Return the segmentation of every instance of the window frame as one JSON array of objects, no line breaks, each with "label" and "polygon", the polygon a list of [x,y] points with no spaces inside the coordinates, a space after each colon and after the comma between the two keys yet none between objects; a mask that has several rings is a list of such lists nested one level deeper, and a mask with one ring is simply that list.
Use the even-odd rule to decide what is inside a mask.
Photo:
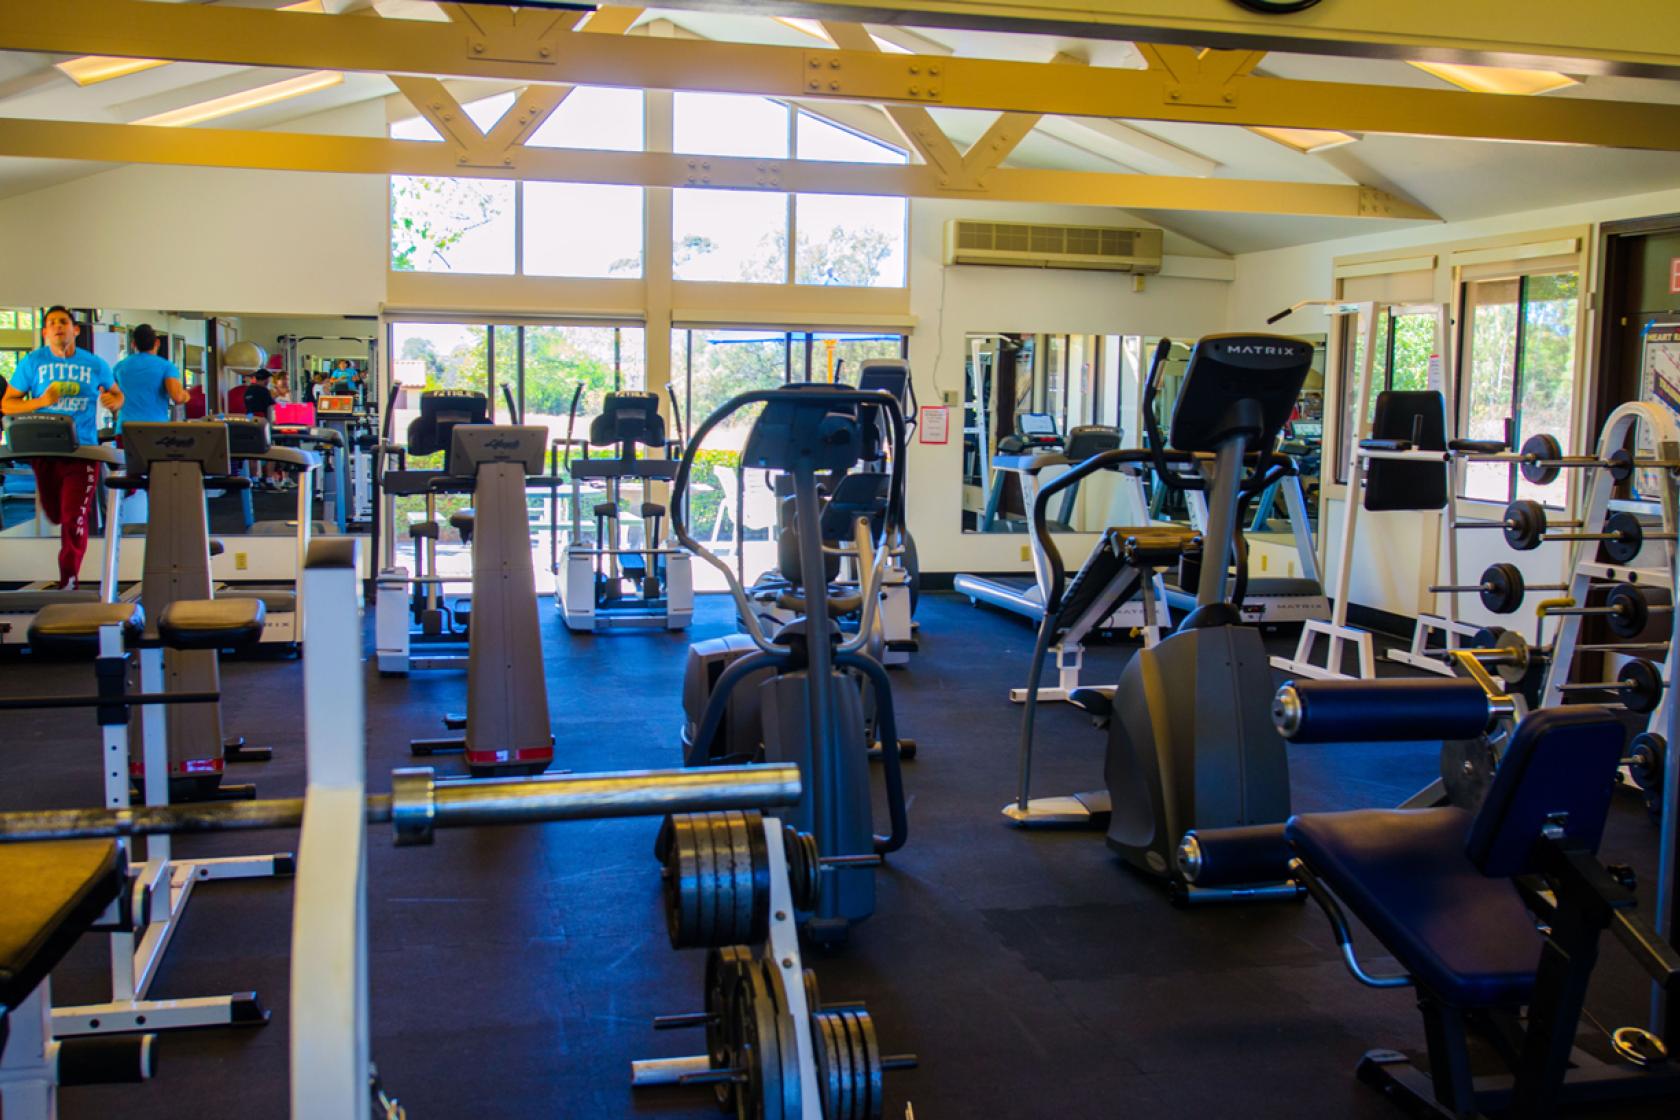
[{"label": "window frame", "polygon": [[[1458,326],[1455,350],[1456,385],[1454,406],[1455,431],[1467,431],[1471,398],[1469,361],[1474,334],[1469,321],[1471,284],[1515,280],[1518,286],[1515,316],[1516,336],[1514,343],[1510,402],[1506,422],[1516,450],[1525,439],[1518,407],[1522,397],[1529,280],[1533,277],[1573,273],[1577,279],[1575,317],[1571,328],[1570,437],[1564,453],[1573,454],[1580,441],[1580,417],[1582,401],[1589,387],[1585,383],[1584,319],[1590,295],[1581,289],[1586,271],[1583,261],[1565,261],[1556,258],[1512,263],[1496,269],[1459,269],[1454,278],[1454,312]],[[1502,500],[1473,496],[1463,491],[1469,475],[1458,471],[1459,487],[1453,498],[1460,502],[1476,502],[1504,507],[1519,498],[1517,463],[1507,463],[1506,497]],[[1569,509],[1573,499],[1573,482],[1565,471],[1566,485],[1562,499],[1542,503],[1547,510]]]},{"label": "window frame", "polygon": [[[1348,399],[1358,375],[1356,359],[1358,347],[1362,334],[1357,313],[1335,316],[1340,323],[1336,345],[1342,375],[1340,379],[1334,460],[1333,483],[1344,488],[1348,481],[1348,459],[1351,440],[1363,422],[1356,412],[1348,410]],[[1396,319],[1418,315],[1439,316],[1444,313],[1442,306],[1425,301],[1402,303],[1386,303],[1369,300],[1374,310],[1381,306],[1387,317],[1380,366],[1373,360],[1373,374],[1381,373],[1379,384],[1373,387],[1370,398],[1373,408],[1377,393],[1393,390]],[[1445,347],[1454,346],[1451,323],[1444,325],[1438,336]],[[1346,422],[1350,416],[1354,422],[1350,425]]]}]

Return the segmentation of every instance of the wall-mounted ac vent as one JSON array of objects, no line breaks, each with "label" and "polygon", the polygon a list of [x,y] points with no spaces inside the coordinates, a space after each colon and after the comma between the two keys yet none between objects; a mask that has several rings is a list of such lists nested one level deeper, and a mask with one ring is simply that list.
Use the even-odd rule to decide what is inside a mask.
[{"label": "wall-mounted ac vent", "polygon": [[1154,273],[1162,270],[1163,236],[1160,229],[1146,229],[1015,223],[954,219],[946,222],[944,263],[959,264],[1118,271],[1136,273]]}]

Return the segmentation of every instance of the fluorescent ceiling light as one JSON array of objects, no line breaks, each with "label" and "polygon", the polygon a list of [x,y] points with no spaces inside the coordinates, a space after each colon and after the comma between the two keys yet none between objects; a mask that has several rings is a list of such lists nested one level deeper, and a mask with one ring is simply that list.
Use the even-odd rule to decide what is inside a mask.
[{"label": "fluorescent ceiling light", "polygon": [[[170,60],[103,56],[81,56],[54,65],[79,86],[85,86],[168,65]],[[299,0],[299,2],[282,5],[276,10],[325,14],[323,0]]]},{"label": "fluorescent ceiling light", "polygon": [[56,67],[79,86],[85,86],[166,65],[169,60],[99,56],[82,56],[58,63]]},{"label": "fluorescent ceiling light", "polygon": [[329,88],[343,82],[343,74],[336,71],[317,71],[158,114],[131,122],[135,124],[170,127],[181,127],[216,119],[251,109],[262,107],[295,97]]},{"label": "fluorescent ceiling light", "polygon": [[1248,126],[1250,131],[1276,143],[1283,145],[1303,154],[1310,154],[1355,142],[1359,138],[1339,131],[1298,128],[1258,126]]},{"label": "fluorescent ceiling light", "polygon": [[1535,95],[1578,84],[1578,80],[1568,75],[1553,71],[1464,65],[1415,61],[1410,61],[1410,65],[1449,83],[1473,92],[1518,95]]}]

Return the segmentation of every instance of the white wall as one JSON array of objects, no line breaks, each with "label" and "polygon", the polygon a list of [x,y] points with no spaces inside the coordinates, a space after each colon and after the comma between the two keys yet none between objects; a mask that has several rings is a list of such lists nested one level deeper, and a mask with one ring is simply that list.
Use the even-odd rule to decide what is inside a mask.
[{"label": "white wall", "polygon": [[[1222,329],[1227,317],[1228,282],[1149,276],[1142,292],[1135,292],[1131,275],[942,265],[943,223],[954,217],[1112,225],[1148,225],[1118,211],[1089,208],[957,203],[929,200],[913,202],[910,265],[911,310],[918,322],[910,341],[910,358],[920,404],[942,404],[942,393],[956,393],[950,413],[951,438],[946,445],[916,445],[910,454],[909,517],[923,571],[1029,571],[1019,534],[961,534],[962,396],[968,333],[1027,332],[1106,334],[1160,334],[1193,337]],[[1211,255],[1212,251],[1169,234],[1165,248],[1168,254]],[[1070,556],[1084,556],[1095,536],[1072,536],[1063,551]]]},{"label": "white wall", "polygon": [[[0,305],[25,306],[62,302],[78,306],[335,315],[376,313],[384,298],[388,200],[386,177],[129,165],[0,201],[0,242],[13,266],[0,271]],[[384,134],[384,103],[371,101],[291,124],[300,132]]]},{"label": "white wall", "polygon": [[[1328,331],[1327,317],[1318,309],[1304,309],[1276,326],[1267,327],[1266,317],[1298,300],[1332,296],[1333,266],[1337,257],[1432,245],[1590,224],[1680,211],[1680,189],[1452,223],[1430,223],[1392,232],[1240,255],[1235,258],[1235,280],[1230,287],[1228,329],[1320,333]],[[1360,515],[1353,563],[1349,601],[1406,616],[1445,608],[1424,589],[1446,578],[1440,514],[1390,513]],[[1489,562],[1518,560],[1531,584],[1559,582],[1569,559],[1563,546],[1552,545],[1519,558],[1506,547],[1496,531],[1460,533],[1459,582],[1470,584]],[[1332,588],[1339,569],[1339,531],[1344,503],[1338,496],[1327,501],[1321,520],[1329,527],[1324,545],[1326,580]],[[1510,625],[1512,615],[1500,618],[1483,611],[1471,595],[1459,597],[1462,616],[1486,624]],[[1461,519],[1490,518],[1498,515],[1498,507],[1466,504],[1460,510]],[[1589,278],[1596,299],[1598,262],[1593,259]],[[1578,394],[1587,386],[1587,370],[1578,372]],[[1588,248],[1596,259],[1596,242]]]}]

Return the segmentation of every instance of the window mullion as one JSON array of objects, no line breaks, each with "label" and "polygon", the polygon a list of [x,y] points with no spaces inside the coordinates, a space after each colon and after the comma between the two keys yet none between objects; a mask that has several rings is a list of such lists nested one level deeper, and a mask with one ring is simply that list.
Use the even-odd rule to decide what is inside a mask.
[{"label": "window mullion", "polygon": [[[1512,450],[1516,450],[1524,439],[1518,409],[1520,402],[1525,340],[1525,327],[1528,281],[1528,275],[1519,276],[1514,328],[1515,334],[1513,352],[1511,399],[1509,414],[1511,418]],[[1517,467],[1514,463],[1508,468],[1509,486],[1509,501],[1515,501],[1517,494]]]}]

